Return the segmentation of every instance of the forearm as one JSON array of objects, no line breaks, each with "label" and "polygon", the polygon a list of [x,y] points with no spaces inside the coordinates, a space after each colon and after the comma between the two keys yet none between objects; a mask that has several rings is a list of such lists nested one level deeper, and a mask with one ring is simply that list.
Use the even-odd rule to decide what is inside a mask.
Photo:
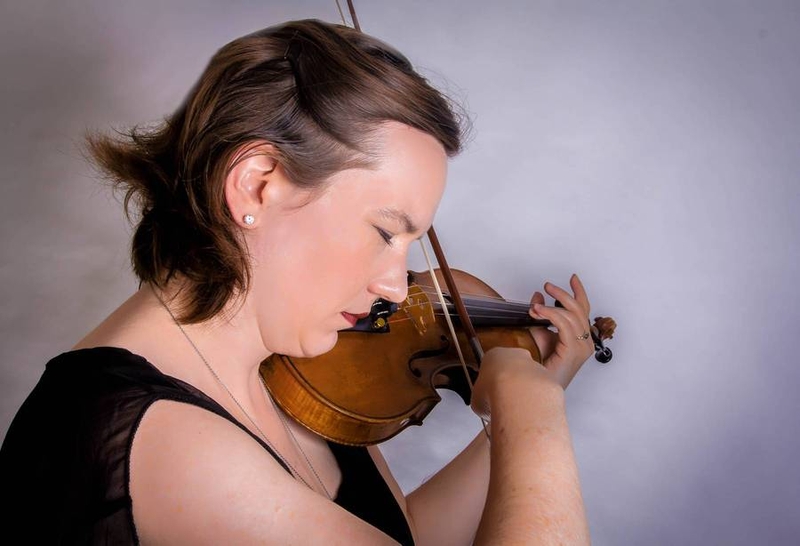
[{"label": "forearm", "polygon": [[409,514],[415,527],[420,545],[467,545],[472,543],[484,508],[489,482],[489,442],[482,430],[471,443],[456,457],[436,474],[406,497]]},{"label": "forearm", "polygon": [[575,460],[565,412],[563,391],[556,386],[546,385],[531,393],[530,386],[523,383],[517,386],[504,386],[504,396],[494,398],[492,405],[493,429],[491,451],[491,476],[486,505],[474,544],[560,544],[581,545],[590,543],[588,530]]}]

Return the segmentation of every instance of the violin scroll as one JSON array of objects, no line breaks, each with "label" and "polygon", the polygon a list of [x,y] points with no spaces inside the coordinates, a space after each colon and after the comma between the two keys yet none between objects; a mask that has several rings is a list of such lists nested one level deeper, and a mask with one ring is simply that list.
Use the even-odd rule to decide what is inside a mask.
[{"label": "violin scroll", "polygon": [[613,357],[612,351],[603,345],[603,340],[608,339],[612,339],[616,327],[616,323],[612,317],[596,317],[594,323],[590,329],[595,348],[595,359],[601,363],[609,363]]},{"label": "violin scroll", "polygon": [[[612,351],[604,345],[603,340],[612,339],[617,325],[614,319],[610,317],[596,317],[593,324],[590,327],[590,332],[594,343],[595,351],[595,359],[599,362],[604,364],[610,362],[613,357]],[[555,306],[563,308],[563,304],[556,299]]]}]

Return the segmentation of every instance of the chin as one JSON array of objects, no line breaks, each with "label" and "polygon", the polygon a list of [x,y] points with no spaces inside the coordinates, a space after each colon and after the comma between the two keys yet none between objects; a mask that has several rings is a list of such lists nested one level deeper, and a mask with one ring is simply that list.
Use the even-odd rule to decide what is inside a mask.
[{"label": "chin", "polygon": [[338,331],[334,331],[326,336],[319,336],[312,340],[300,340],[300,353],[303,358],[312,358],[328,352],[335,346],[338,340]]}]

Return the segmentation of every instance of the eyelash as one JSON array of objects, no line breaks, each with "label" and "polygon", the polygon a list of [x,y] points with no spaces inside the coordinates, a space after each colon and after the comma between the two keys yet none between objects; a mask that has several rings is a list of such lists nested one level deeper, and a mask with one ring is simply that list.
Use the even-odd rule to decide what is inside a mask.
[{"label": "eyelash", "polygon": [[387,245],[392,246],[393,242],[392,241],[393,235],[388,232],[377,226],[374,226],[383,240],[384,240]]}]

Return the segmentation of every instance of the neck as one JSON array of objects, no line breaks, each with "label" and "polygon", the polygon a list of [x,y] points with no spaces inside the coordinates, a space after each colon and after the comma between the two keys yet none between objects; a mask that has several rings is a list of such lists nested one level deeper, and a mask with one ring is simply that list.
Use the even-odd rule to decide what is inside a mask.
[{"label": "neck", "polygon": [[181,306],[179,286],[170,285],[163,292],[156,288],[143,287],[141,291],[150,295],[163,313],[168,317],[173,331],[169,338],[176,349],[183,355],[183,366],[193,376],[207,385],[210,379],[216,382],[221,382],[237,396],[251,398],[259,395],[261,387],[258,372],[259,364],[271,354],[261,342],[258,324],[248,305],[231,305],[216,317],[202,323],[192,324],[178,324],[176,317]]}]

